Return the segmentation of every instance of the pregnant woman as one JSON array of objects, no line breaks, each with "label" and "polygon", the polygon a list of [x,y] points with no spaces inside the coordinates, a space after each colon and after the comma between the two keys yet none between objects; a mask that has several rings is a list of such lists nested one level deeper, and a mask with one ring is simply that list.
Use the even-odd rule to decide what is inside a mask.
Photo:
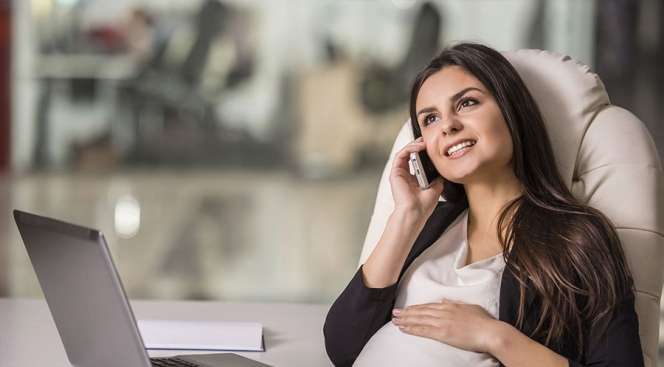
[{"label": "pregnant woman", "polygon": [[[396,154],[389,178],[395,206],[377,245],[328,312],[324,328],[326,348],[333,363],[338,366],[412,366],[424,367],[499,366],[643,366],[643,359],[634,304],[633,283],[619,239],[611,222],[600,212],[576,200],[560,177],[540,111],[514,67],[498,52],[483,45],[463,43],[444,50],[416,77],[410,97],[410,118],[416,139]],[[409,153],[428,154],[441,177],[427,190],[421,190],[408,168]],[[447,201],[437,201],[441,194]]]}]

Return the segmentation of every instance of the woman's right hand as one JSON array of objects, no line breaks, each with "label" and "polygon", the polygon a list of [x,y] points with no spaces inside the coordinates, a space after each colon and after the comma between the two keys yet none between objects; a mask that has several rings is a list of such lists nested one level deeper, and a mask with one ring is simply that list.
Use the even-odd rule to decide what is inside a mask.
[{"label": "woman's right hand", "polygon": [[443,190],[443,182],[441,177],[436,178],[428,189],[422,190],[419,186],[416,177],[410,174],[408,161],[411,153],[416,152],[425,151],[426,147],[425,143],[421,137],[407,145],[397,153],[394,159],[390,175],[390,181],[393,197],[395,204],[395,211],[402,210],[417,213],[421,220],[426,220],[430,216],[434,209]]},{"label": "woman's right hand", "polygon": [[390,174],[390,183],[395,204],[395,208],[390,216],[380,239],[363,265],[362,270],[364,284],[370,288],[384,288],[397,282],[406,259],[419,233],[434,209],[443,190],[442,178],[437,178],[427,190],[421,190],[415,177],[410,174],[408,163],[411,152],[417,152],[425,150],[425,143],[421,138],[410,143],[395,155]]}]

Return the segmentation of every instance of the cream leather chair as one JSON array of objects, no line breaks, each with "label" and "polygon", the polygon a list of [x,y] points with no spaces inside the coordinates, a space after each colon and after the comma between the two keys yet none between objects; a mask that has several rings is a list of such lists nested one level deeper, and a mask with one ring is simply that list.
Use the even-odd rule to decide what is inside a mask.
[{"label": "cream leather chair", "polygon": [[[646,367],[657,367],[657,360],[660,312],[660,299],[663,279],[664,253],[664,176],[655,145],[646,127],[636,116],[622,108],[612,105],[601,81],[588,67],[566,56],[538,50],[520,50],[503,53],[514,66],[535,98],[543,115],[552,144],[557,164],[564,180],[575,196],[584,202],[600,210],[611,219],[617,227],[636,286],[636,310],[639,316],[640,334]],[[381,235],[393,206],[388,176],[394,154],[414,138],[410,126],[407,121],[398,134],[380,182],[374,210],[361,254],[360,264],[364,263]]]}]

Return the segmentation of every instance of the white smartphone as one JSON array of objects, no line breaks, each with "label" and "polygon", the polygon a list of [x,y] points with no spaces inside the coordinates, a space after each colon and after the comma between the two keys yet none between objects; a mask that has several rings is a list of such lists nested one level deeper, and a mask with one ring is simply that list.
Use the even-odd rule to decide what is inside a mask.
[{"label": "white smartphone", "polygon": [[409,162],[415,176],[418,182],[419,187],[423,190],[428,189],[433,181],[440,175],[425,151],[415,152],[410,153]]}]

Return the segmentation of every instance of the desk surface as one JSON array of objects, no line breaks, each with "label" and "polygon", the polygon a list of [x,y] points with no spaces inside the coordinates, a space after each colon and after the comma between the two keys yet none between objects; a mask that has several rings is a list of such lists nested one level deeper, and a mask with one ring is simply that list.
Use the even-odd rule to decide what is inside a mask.
[{"label": "desk surface", "polygon": [[[322,330],[325,315],[329,306],[323,305],[277,303],[239,303],[180,301],[131,301],[136,318],[145,319],[215,320],[222,321],[254,321],[263,323],[266,352],[253,352],[237,353],[250,358],[276,367],[285,366],[301,367],[332,366],[325,353]],[[32,366],[70,367],[65,352],[45,301],[28,299],[0,299],[0,346],[1,366],[13,367]],[[151,351],[149,356],[163,356],[196,353],[180,351]]]}]

